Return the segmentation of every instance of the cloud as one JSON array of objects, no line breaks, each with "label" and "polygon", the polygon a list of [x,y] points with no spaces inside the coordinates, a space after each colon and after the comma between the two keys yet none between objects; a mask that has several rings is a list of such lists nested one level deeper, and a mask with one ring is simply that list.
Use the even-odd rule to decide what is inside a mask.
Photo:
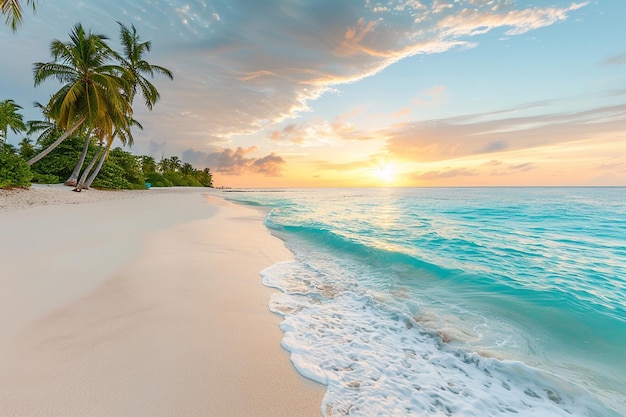
[{"label": "cloud", "polygon": [[374,165],[373,164],[374,158],[370,158],[372,159],[339,163],[317,160],[319,161],[313,161],[311,164],[316,171],[333,171],[342,172],[360,170],[370,168]]},{"label": "cloud", "polygon": [[623,54],[614,55],[610,57],[609,57],[602,62],[603,65],[608,66],[622,65],[626,64],[626,53],[621,53]]},{"label": "cloud", "polygon": [[271,130],[267,137],[274,142],[297,144],[304,147],[330,145],[332,145],[342,140],[368,140],[374,138],[369,133],[359,130],[342,115],[332,121],[321,120],[316,118],[312,120],[299,124],[293,123],[287,125],[280,130]]},{"label": "cloud", "polygon": [[[115,46],[117,35],[114,20],[135,24],[142,39],[153,41],[150,62],[168,67],[174,72],[175,81],[155,79],[162,98],[155,111],[137,120],[159,126],[148,135],[157,142],[178,142],[177,148],[201,148],[206,151],[235,137],[256,133],[310,110],[309,104],[338,85],[357,81],[377,73],[398,61],[414,55],[438,53],[455,48],[473,46],[477,35],[504,26],[512,36],[563,20],[586,3],[575,3],[566,7],[515,8],[513,3],[503,2],[497,8],[489,1],[435,1],[429,4],[415,0],[391,0],[387,2],[319,0],[315,1],[294,0],[287,3],[278,1],[223,0],[203,1],[149,0],[93,2],[79,3],[68,0],[42,2],[36,15],[28,18],[19,35],[33,40],[33,49],[20,42],[1,42],[0,53],[4,56],[18,56],[26,61],[11,64],[4,85],[32,85],[30,64],[49,57],[47,46],[52,38],[65,39],[78,14],[84,26],[109,35]],[[23,97],[8,91],[19,103],[29,103],[36,97],[42,100],[54,86]],[[287,140],[310,140],[305,134]]]},{"label": "cloud", "polygon": [[614,160],[617,158],[613,158],[613,160],[609,162],[605,162],[596,166],[594,169],[599,170],[620,171],[624,173],[626,173],[626,160],[621,161],[619,160]]},{"label": "cloud", "polygon": [[[484,165],[489,166],[495,166],[498,168],[491,170],[490,176],[504,176],[513,174],[521,172],[527,172],[533,170],[537,168],[534,164],[530,162],[517,164],[505,164],[499,161],[492,161]],[[499,162],[495,165],[493,165],[492,162]]]},{"label": "cloud", "polygon": [[461,177],[474,176],[478,175],[475,171],[469,170],[466,168],[450,168],[441,171],[437,170],[433,171],[428,171],[423,173],[419,172],[413,173],[408,177],[412,180],[432,180],[447,179],[457,177]]},{"label": "cloud", "polygon": [[420,93],[418,97],[412,100],[413,103],[419,106],[425,106],[430,104],[439,105],[446,101],[446,93],[447,89],[445,85],[438,85],[430,88]]},{"label": "cloud", "polygon": [[544,114],[539,116],[497,117],[516,113],[504,111],[497,114],[475,114],[444,119],[439,119],[408,123],[397,129],[392,128],[376,134],[387,138],[386,150],[400,159],[419,162],[446,160],[472,155],[487,154],[497,152],[532,148],[586,139],[609,132],[622,132],[626,121],[626,103],[570,113],[562,113]]},{"label": "cloud", "polygon": [[255,146],[245,149],[239,147],[235,149],[223,149],[208,153],[191,149],[185,150],[182,154],[182,160],[190,163],[195,166],[202,166],[209,167],[214,172],[221,173],[227,175],[239,176],[247,174],[261,174],[267,176],[281,176],[283,167],[287,162],[280,156],[272,153],[260,158],[249,157],[249,155],[257,150]]},{"label": "cloud", "polygon": [[[185,19],[194,23],[193,28],[197,33],[191,45],[177,45],[169,52],[179,64],[179,86],[163,86],[174,98],[171,108],[189,108],[188,101],[199,104],[193,112],[201,117],[203,126],[215,136],[229,137],[256,132],[309,110],[309,103],[340,84],[354,82],[374,74],[402,59],[418,54],[440,53],[456,47],[471,46],[467,38],[504,26],[512,34],[519,34],[560,21],[586,3],[577,3],[567,7],[537,7],[518,10],[513,8],[495,8],[487,2],[466,2],[436,1],[430,7],[419,2],[391,1],[383,7],[373,2],[339,2],[332,0],[319,0],[315,2],[293,1],[288,8],[278,3],[268,7],[242,0],[221,0],[204,10],[187,10]],[[421,99],[433,100],[445,93],[445,87],[439,86]],[[221,19],[201,19],[202,14],[217,13]],[[202,29],[201,22],[210,30]]]},{"label": "cloud", "polygon": [[529,31],[551,25],[567,18],[569,12],[577,10],[589,4],[589,2],[575,3],[568,7],[561,8],[551,7],[540,7],[517,10],[513,9],[513,3],[504,2],[488,10],[481,8],[466,8],[457,13],[447,16],[438,23],[443,35],[448,37],[473,36],[486,33],[496,28],[507,27],[506,35],[519,35]]}]

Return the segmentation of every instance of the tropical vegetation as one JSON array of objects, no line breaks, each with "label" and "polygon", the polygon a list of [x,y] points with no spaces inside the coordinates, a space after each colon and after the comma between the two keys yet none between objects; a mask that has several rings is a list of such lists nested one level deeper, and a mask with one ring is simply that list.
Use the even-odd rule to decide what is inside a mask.
[{"label": "tropical vegetation", "polygon": [[[2,145],[3,158],[13,164],[22,159],[14,179],[8,170],[3,170],[0,184],[4,187],[22,186],[29,181],[48,183],[62,181],[80,191],[91,186],[105,188],[145,188],[147,183],[153,186],[212,186],[212,176],[209,169],[199,170],[175,156],[158,162],[147,156],[137,157],[119,148],[111,149],[116,139],[123,145],[133,146],[132,128],[144,128],[133,116],[133,101],[139,94],[148,109],[152,110],[161,96],[150,80],[156,75],[163,75],[173,80],[173,73],[166,68],[146,62],[145,56],[151,49],[151,41],[142,41],[134,25],[128,26],[118,22],[123,53],[116,52],[108,45],[106,36],[86,30],[78,23],[69,34],[69,41],[53,40],[50,45],[51,61],[35,63],[33,69],[35,87],[49,80],[56,80],[62,85],[46,104],[35,103],[44,119],[25,123],[19,111],[23,108],[10,99],[0,101],[0,145],[5,143],[9,129],[16,133],[38,134],[35,144],[28,138],[23,138],[18,148]],[[0,0],[3,14],[8,15],[7,7],[19,7],[19,3]]]},{"label": "tropical vegetation", "polygon": [[14,153],[12,148],[10,145],[0,144],[0,188],[4,188],[25,187],[29,186],[33,175],[25,160]]},{"label": "tropical vegetation", "polygon": [[23,116],[17,112],[23,108],[10,99],[0,100],[0,143],[7,143],[8,131],[10,129],[16,134],[17,134],[26,130],[26,126],[23,120]]},{"label": "tropical vegetation", "polygon": [[[182,163],[178,157],[164,158],[157,162],[154,157],[143,155],[137,156],[119,147],[110,150],[108,158],[104,161],[98,176],[90,181],[90,186],[99,189],[145,189],[149,187],[193,186],[200,187],[212,187],[212,174],[209,168],[197,169],[188,163]],[[33,146],[30,139],[24,138],[17,147],[10,145],[0,145],[0,188],[28,187],[31,183],[56,184],[61,182],[71,174],[75,160],[79,157],[83,149],[83,138],[77,134],[70,136],[39,162],[29,167],[25,160],[40,148],[45,148],[57,138],[54,133]],[[86,151],[87,158],[92,161],[102,149],[97,143],[90,141]]]},{"label": "tropical vegetation", "polygon": [[[5,23],[15,32],[20,24],[22,23],[23,17],[23,13],[21,4],[19,0],[0,0],[0,12],[5,18]],[[37,0],[26,0],[26,4],[31,6],[35,12]]]}]

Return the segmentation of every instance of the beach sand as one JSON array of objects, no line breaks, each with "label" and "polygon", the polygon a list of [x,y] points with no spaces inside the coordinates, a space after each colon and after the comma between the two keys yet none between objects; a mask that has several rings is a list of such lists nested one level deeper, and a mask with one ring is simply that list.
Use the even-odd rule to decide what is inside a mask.
[{"label": "beach sand", "polygon": [[234,416],[319,416],[324,387],[300,376],[290,363],[288,352],[280,347],[279,317],[269,312],[268,303],[272,290],[262,286],[259,271],[275,262],[292,258],[289,250],[262,225],[263,214],[251,208],[233,205],[220,198],[218,191],[193,188],[116,192],[91,190],[77,194],[62,186],[41,187],[0,193],[0,416],[75,416],[79,417]]}]

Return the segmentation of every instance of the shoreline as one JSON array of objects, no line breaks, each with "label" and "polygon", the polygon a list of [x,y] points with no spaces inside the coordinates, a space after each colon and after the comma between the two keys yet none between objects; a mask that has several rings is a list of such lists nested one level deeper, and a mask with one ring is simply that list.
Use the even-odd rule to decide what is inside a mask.
[{"label": "shoreline", "polygon": [[280,343],[284,335],[278,326],[282,318],[268,311],[269,296],[275,291],[262,285],[260,271],[274,263],[291,258],[291,253],[263,225],[260,211],[229,203],[211,189],[191,188],[112,192],[92,190],[76,194],[64,186],[39,186],[32,190],[17,190],[15,194],[44,198],[44,202],[12,204],[5,191],[0,197],[0,262],[8,268],[0,281],[0,294],[7,294],[0,304],[0,412],[3,416],[73,415],[108,416],[319,416],[325,387],[298,374]]}]

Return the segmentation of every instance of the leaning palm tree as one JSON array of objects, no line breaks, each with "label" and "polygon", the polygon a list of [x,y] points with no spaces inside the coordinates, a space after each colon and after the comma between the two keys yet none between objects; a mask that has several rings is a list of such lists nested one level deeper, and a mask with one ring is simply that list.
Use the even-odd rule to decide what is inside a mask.
[{"label": "leaning palm tree", "polygon": [[0,143],[7,143],[8,131],[10,128],[16,135],[20,132],[26,131],[26,126],[23,120],[23,116],[17,112],[23,108],[10,99],[0,101]]},{"label": "leaning palm tree", "polygon": [[[119,124],[116,128],[112,136],[105,139],[102,136],[99,140],[100,146],[99,150],[83,173],[74,190],[79,192],[83,190],[87,190],[91,185],[99,173],[105,161],[109,154],[112,145],[116,137],[119,138],[123,145],[133,146],[134,140],[131,130],[132,125],[142,130],[143,130],[143,126],[137,121],[129,117],[126,123]],[[94,166],[96,161],[99,161],[92,173],[91,171]]]},{"label": "leaning palm tree", "polygon": [[[142,94],[147,107],[151,110],[160,97],[157,89],[144,75],[152,77],[156,74],[162,74],[173,80],[171,71],[161,66],[150,64],[144,59],[144,55],[151,50],[151,41],[141,42],[134,25],[128,27],[119,22],[120,30],[120,37],[124,52],[120,54],[114,54],[120,65],[125,70],[122,74],[126,82],[127,89],[125,94],[131,106],[138,91]],[[87,179],[85,174],[78,180],[78,174],[85,158],[79,160],[71,177],[66,181],[66,185],[76,186],[76,191],[89,188],[101,169],[105,160],[108,156],[112,144],[115,137],[119,138],[122,144],[132,146],[133,140],[130,127],[134,126],[143,129],[140,123],[129,115],[126,119],[126,123],[117,124],[113,135],[106,140],[100,138],[102,152],[98,153],[94,159],[99,158],[98,164]],[[89,173],[94,165],[90,163],[84,172]],[[106,150],[103,145],[106,141]]]},{"label": "leaning palm tree", "polygon": [[65,181],[64,185],[69,186],[76,186],[78,182],[78,177],[85,161],[90,145],[92,142],[91,129],[87,129],[86,133],[84,135],[84,139],[83,148],[80,156],[69,178]]},{"label": "leaning palm tree", "polygon": [[144,55],[151,50],[151,41],[140,42],[140,38],[136,30],[135,26],[131,24],[130,28],[118,21],[120,28],[120,37],[123,48],[123,55],[117,55],[120,61],[120,65],[127,70],[126,74],[130,77],[127,81],[130,88],[128,92],[131,105],[138,91],[140,91],[144,99],[145,105],[151,110],[160,97],[159,93],[156,88],[145,76],[153,77],[157,74],[163,74],[173,81],[173,75],[171,71],[163,67],[151,64],[146,61]]},{"label": "leaning palm tree", "polygon": [[[58,127],[55,121],[51,119],[48,107],[38,102],[34,102],[34,106],[40,109],[45,119],[41,120],[32,120],[27,122],[28,130],[27,135],[38,134],[37,143],[40,144],[46,143],[49,138],[54,136],[58,137],[62,135],[63,133]],[[75,186],[79,175],[87,154],[91,140],[86,140],[91,138],[91,130],[87,129],[87,131],[79,133],[85,137],[83,149],[78,162],[75,166],[74,170],[64,185],[70,185]],[[21,154],[21,156],[26,159],[32,158],[35,154],[34,147],[28,154],[29,155]]]},{"label": "leaning palm tree", "polygon": [[127,69],[111,64],[110,59],[116,55],[106,43],[107,36],[84,31],[82,25],[77,24],[70,34],[70,42],[52,41],[50,48],[54,61],[34,64],[35,87],[51,77],[63,83],[61,89],[52,96],[47,106],[50,116],[65,133],[56,141],[40,154],[28,161],[30,166],[50,152],[77,129],[82,126],[87,129],[99,129],[103,136],[112,136],[117,125],[123,125],[132,113],[132,107],[125,92],[129,90]]},{"label": "leaning palm tree", "polygon": [[[15,32],[22,21],[22,8],[19,0],[0,0],[0,10],[1,14],[5,16],[5,23],[10,27],[13,32]],[[37,0],[26,0],[27,4],[32,6],[34,12],[35,11]]]}]

